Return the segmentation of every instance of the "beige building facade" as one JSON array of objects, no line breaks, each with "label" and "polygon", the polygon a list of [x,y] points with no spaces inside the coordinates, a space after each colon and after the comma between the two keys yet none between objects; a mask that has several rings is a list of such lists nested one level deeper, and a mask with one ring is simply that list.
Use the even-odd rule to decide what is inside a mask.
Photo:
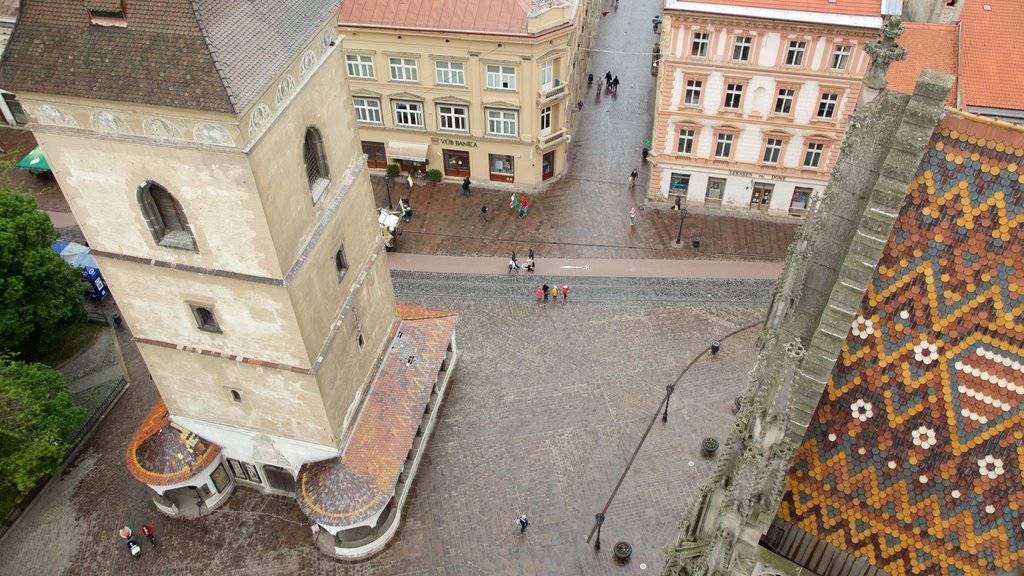
[{"label": "beige building facade", "polygon": [[854,0],[837,4],[826,0],[810,0],[797,7],[786,1],[716,0],[705,2],[679,2],[670,0],[665,3],[654,129],[651,152],[652,170],[649,201],[797,215],[805,213],[809,199],[824,188],[839,151],[849,117],[862,96],[862,78],[872,62],[864,44],[876,37],[882,21],[880,0]]},{"label": "beige building facade", "polygon": [[[595,14],[590,2],[534,0],[527,12],[523,3],[510,0],[482,0],[476,13],[446,14],[440,1],[424,2],[419,11],[374,11],[376,3],[369,0],[346,0],[339,11],[338,28],[346,36],[344,59],[362,147],[372,173],[396,163],[403,172],[417,173],[436,168],[451,181],[469,178],[476,184],[537,191],[565,173],[568,144],[573,130]],[[513,15],[502,19],[490,18],[488,10],[507,9]]]}]

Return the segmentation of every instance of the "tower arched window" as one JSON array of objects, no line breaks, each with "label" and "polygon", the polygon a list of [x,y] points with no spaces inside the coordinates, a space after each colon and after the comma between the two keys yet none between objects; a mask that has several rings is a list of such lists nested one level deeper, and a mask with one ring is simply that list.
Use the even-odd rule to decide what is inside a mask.
[{"label": "tower arched window", "polygon": [[196,250],[195,240],[182,205],[162,186],[154,182],[148,181],[138,189],[138,201],[148,227],[153,236],[155,242],[161,246],[189,250]]},{"label": "tower arched window", "polygon": [[329,180],[329,171],[321,133],[314,127],[308,127],[305,134],[303,150],[303,158],[308,182],[314,204],[326,190]]}]

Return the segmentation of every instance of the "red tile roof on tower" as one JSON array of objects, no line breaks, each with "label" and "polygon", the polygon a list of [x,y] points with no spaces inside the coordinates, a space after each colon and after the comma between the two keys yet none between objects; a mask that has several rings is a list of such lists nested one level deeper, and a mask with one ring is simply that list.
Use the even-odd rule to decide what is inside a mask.
[{"label": "red tile roof on tower", "polygon": [[961,50],[960,91],[963,105],[969,107],[985,107],[1014,110],[1024,110],[1024,75],[1020,74],[1024,67],[1024,45],[1021,40],[1024,27],[1024,4],[1019,0],[967,0],[961,11],[962,40]]},{"label": "red tile roof on tower", "polygon": [[[957,76],[957,53],[958,35],[957,24],[940,24],[904,22],[905,33],[898,40],[899,44],[908,50],[908,59],[893,63],[888,72],[886,78],[890,90],[912,95],[919,76],[925,68]],[[951,107],[956,105],[955,83],[947,102]]]},{"label": "red tile roof on tower", "polygon": [[837,0],[833,2],[828,0],[710,0],[705,2],[696,1],[692,3],[758,8],[765,9],[812,12],[860,16],[878,16],[881,12],[881,0]]},{"label": "red tile roof on tower", "polygon": [[524,35],[528,33],[527,23],[529,14],[541,12],[549,8],[566,7],[577,8],[579,0],[421,0],[411,2],[407,0],[343,0],[338,12],[338,23],[342,26],[364,26],[421,30],[439,30],[453,32],[468,32]]}]

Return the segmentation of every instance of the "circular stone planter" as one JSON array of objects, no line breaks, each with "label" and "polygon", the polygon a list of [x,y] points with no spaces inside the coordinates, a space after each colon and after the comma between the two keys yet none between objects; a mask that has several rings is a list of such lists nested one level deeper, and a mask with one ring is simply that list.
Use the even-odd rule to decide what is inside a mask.
[{"label": "circular stone planter", "polygon": [[719,447],[719,442],[714,438],[709,437],[702,440],[701,445],[702,451],[705,456],[713,456],[717,451]]},{"label": "circular stone planter", "polygon": [[615,544],[613,548],[614,554],[617,559],[621,561],[626,561],[631,557],[632,551],[632,547],[629,543],[624,541],[620,541]]}]

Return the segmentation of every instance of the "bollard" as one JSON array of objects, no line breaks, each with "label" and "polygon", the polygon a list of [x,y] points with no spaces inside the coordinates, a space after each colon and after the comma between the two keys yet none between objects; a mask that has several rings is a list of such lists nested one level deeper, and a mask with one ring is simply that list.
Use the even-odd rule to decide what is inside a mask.
[{"label": "bollard", "polygon": [[700,246],[700,239],[698,238],[693,238],[692,241],[692,247],[695,248],[699,248]]},{"label": "bollard", "polygon": [[717,354],[719,351],[721,346],[720,342],[716,340],[712,342],[711,347],[710,349],[712,354]]},{"label": "bollard", "polygon": [[122,317],[117,313],[114,313],[112,316],[113,323],[117,326],[121,326],[123,321]]}]

